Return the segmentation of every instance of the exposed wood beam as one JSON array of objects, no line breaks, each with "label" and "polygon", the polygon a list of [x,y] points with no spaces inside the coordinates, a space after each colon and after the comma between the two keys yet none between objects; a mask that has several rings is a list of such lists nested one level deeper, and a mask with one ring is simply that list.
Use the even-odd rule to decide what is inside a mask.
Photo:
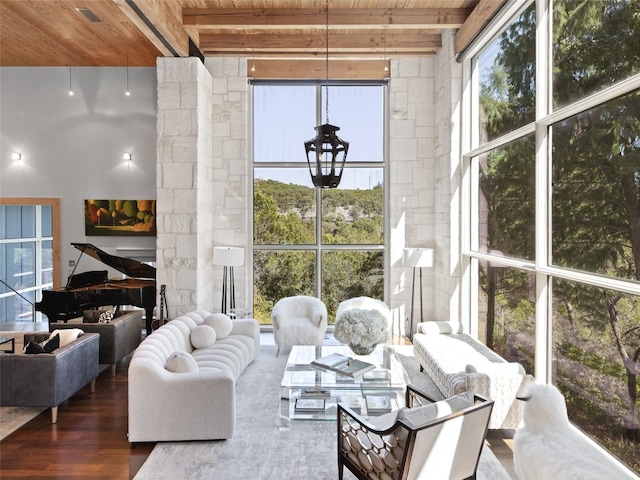
[{"label": "exposed wood beam", "polygon": [[113,0],[145,36],[166,56],[189,56],[188,34],[181,25],[180,6],[177,2],[161,2],[154,0]]},{"label": "exposed wood beam", "polygon": [[[184,9],[182,19],[184,25],[205,26],[228,29],[246,29],[252,27],[266,30],[276,28],[326,28],[325,10],[316,8],[305,9],[233,8],[214,9]],[[351,9],[329,9],[329,28],[364,29],[390,27],[396,29],[409,28],[414,29],[418,28],[441,29],[458,28],[464,23],[469,12],[461,9],[428,9],[406,8],[372,9],[355,8]]]},{"label": "exposed wood beam", "polygon": [[[233,52],[244,55],[258,49],[262,55],[287,52],[291,54],[298,53],[316,54],[326,54],[326,36],[322,33],[315,33],[308,35],[298,35],[293,32],[288,34],[223,34],[217,35],[201,34],[199,47],[204,54],[228,53]],[[437,34],[411,35],[395,34],[385,39],[385,34],[331,34],[329,38],[329,55],[340,54],[352,54],[381,56],[385,51],[388,56],[407,55],[418,55],[434,53],[441,45],[441,36]]]},{"label": "exposed wood beam", "polygon": [[[325,80],[327,76],[326,64],[325,60],[304,60],[298,61],[276,60],[255,60],[247,59],[247,75],[256,79],[266,79]],[[329,60],[329,79],[336,80],[356,79],[361,80],[381,80],[389,77],[389,61],[375,60],[344,61],[339,60]],[[384,69],[386,63],[387,70]]]},{"label": "exposed wood beam", "polygon": [[460,29],[456,32],[455,39],[455,54],[458,55],[466,49],[498,11],[506,2],[506,0],[481,0]]}]

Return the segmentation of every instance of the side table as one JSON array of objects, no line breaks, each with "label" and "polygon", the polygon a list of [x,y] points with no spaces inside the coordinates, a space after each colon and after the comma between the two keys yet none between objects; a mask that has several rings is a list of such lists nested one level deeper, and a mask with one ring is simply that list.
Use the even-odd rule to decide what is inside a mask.
[{"label": "side table", "polygon": [[0,337],[0,345],[4,345],[5,344],[10,343],[10,349],[6,350],[0,348],[0,352],[7,353],[15,353],[15,338],[13,337]]},{"label": "side table", "polygon": [[229,317],[238,319],[243,318],[251,318],[252,312],[252,311],[247,309],[241,308],[234,308],[229,310]]}]

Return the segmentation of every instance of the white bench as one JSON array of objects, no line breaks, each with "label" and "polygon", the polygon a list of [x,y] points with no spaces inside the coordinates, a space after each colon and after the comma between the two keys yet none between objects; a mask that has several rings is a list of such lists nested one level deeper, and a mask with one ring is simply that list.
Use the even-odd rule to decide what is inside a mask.
[{"label": "white bench", "polygon": [[516,362],[508,362],[490,349],[467,334],[459,333],[458,329],[454,329],[450,322],[431,322],[418,323],[417,332],[413,337],[414,355],[421,365],[421,371],[426,372],[446,398],[467,391],[491,398],[495,402],[489,425],[489,429],[516,429],[521,421],[524,407],[523,402],[516,399],[534,379],[531,375],[527,375],[522,365]]}]

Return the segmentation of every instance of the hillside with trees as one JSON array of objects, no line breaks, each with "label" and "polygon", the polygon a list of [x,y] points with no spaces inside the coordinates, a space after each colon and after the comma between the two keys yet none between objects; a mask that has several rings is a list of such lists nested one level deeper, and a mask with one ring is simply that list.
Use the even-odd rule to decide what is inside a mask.
[{"label": "hillside with trees", "polygon": [[[316,232],[316,188],[257,178],[254,183],[254,245],[265,247],[254,250],[254,315],[264,324],[271,322],[270,315],[273,306],[278,299],[288,296],[303,294],[315,296]],[[331,322],[340,301],[360,295],[383,299],[383,254],[380,248],[372,248],[383,243],[383,188],[379,185],[371,189],[336,189],[321,191],[322,224],[321,228],[322,244],[326,246],[348,245],[363,248],[324,250],[322,257],[322,278],[321,297],[327,306]]]}]

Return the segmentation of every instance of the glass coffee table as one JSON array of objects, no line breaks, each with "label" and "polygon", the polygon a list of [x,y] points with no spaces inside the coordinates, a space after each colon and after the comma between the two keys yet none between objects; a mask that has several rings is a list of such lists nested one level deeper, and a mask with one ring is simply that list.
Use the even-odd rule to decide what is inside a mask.
[{"label": "glass coffee table", "polygon": [[[404,394],[408,380],[407,374],[396,352],[392,347],[380,345],[369,355],[356,355],[346,346],[292,346],[281,383],[281,418],[291,420],[337,420],[337,403],[341,402],[345,403],[365,417],[381,415],[404,406]],[[359,376],[351,377],[310,365],[313,360],[335,353],[373,364],[376,368]]]}]

